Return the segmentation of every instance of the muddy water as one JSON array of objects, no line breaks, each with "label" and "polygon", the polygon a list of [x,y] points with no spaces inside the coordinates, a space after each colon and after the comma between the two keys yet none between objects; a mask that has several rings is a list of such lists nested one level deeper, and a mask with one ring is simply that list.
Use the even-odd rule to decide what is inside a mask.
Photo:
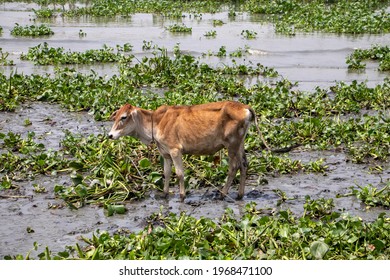
[{"label": "muddy water", "polygon": [[[300,89],[311,90],[316,86],[327,87],[338,81],[367,80],[370,86],[381,82],[388,74],[377,72],[377,64],[369,64],[364,73],[350,73],[344,59],[355,48],[366,48],[374,44],[385,44],[390,42],[390,35],[341,36],[328,34],[298,34],[292,37],[275,35],[272,25],[260,24],[260,18],[240,13],[233,22],[228,19],[227,13],[204,14],[200,20],[188,15],[182,20],[185,25],[193,28],[191,35],[177,35],[169,33],[165,28],[175,22],[151,14],[137,14],[127,18],[117,18],[101,21],[83,18],[76,20],[57,18],[49,23],[56,35],[46,38],[15,38],[9,34],[16,22],[21,25],[32,24],[33,13],[29,10],[35,5],[0,4],[0,24],[3,28],[3,33],[0,37],[0,46],[17,65],[13,67],[0,67],[0,73],[8,74],[13,71],[28,74],[52,73],[53,67],[34,66],[31,62],[20,61],[19,56],[29,48],[46,41],[52,46],[77,51],[100,48],[105,44],[113,47],[129,43],[134,46],[133,53],[139,57],[150,55],[150,51],[142,51],[143,40],[171,50],[178,42],[181,49],[199,57],[202,53],[217,52],[222,45],[230,52],[248,46],[251,53],[237,60],[255,64],[259,62],[275,69],[285,78],[299,82]],[[291,157],[305,161],[323,159],[330,168],[326,175],[306,173],[265,178],[269,183],[261,187],[257,182],[258,175],[251,174],[243,201],[228,200],[222,201],[213,199],[213,189],[192,190],[184,204],[179,202],[177,186],[169,200],[160,199],[157,191],[143,200],[126,203],[127,214],[106,217],[102,208],[88,206],[76,211],[61,206],[63,201],[54,198],[53,185],[68,183],[69,176],[37,177],[34,181],[18,182],[19,189],[14,198],[0,198],[0,259],[7,255],[24,254],[32,248],[35,241],[39,242],[41,251],[46,245],[55,252],[63,250],[64,246],[78,242],[80,235],[90,236],[97,229],[113,231],[123,228],[135,231],[143,228],[147,216],[158,211],[162,205],[164,211],[185,212],[197,217],[204,216],[217,219],[229,206],[238,216],[247,202],[255,201],[259,207],[273,211],[287,208],[298,214],[302,212],[306,194],[313,198],[327,197],[335,198],[336,194],[348,192],[350,186],[381,185],[390,179],[390,173],[388,168],[380,175],[370,173],[368,166],[349,163],[342,152],[308,152],[303,150],[291,153]],[[109,127],[110,123],[97,123],[87,113],[69,113],[57,105],[44,103],[23,104],[15,113],[0,112],[0,131],[4,133],[11,131],[24,134],[32,130],[47,148],[58,149],[65,130],[86,135],[101,133]],[[375,208],[367,210],[353,197],[335,199],[336,209],[369,220],[376,218],[385,209]],[[79,71],[95,71],[102,74],[111,74],[117,71],[115,65],[95,66],[78,66]],[[277,206],[278,196],[274,193],[278,189],[284,191],[288,197],[295,198]],[[240,35],[244,29],[257,31],[257,39],[247,40]],[[206,56],[203,60],[211,64],[227,63],[231,60]],[[34,182],[45,186],[48,193],[38,194],[32,191]],[[214,39],[207,39],[203,33],[215,29],[218,36]],[[213,19],[220,19],[226,24],[216,27],[212,26]],[[80,29],[88,34],[81,39],[78,34]],[[33,123],[29,126],[23,126],[26,118]],[[231,191],[233,198],[236,190]]]}]

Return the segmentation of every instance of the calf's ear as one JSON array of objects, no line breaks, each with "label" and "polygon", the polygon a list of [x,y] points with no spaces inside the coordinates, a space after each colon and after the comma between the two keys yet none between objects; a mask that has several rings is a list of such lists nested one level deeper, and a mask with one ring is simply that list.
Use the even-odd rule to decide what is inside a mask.
[{"label": "calf's ear", "polygon": [[109,119],[112,121],[115,120],[118,110],[117,110],[115,111],[111,114],[111,115]]}]

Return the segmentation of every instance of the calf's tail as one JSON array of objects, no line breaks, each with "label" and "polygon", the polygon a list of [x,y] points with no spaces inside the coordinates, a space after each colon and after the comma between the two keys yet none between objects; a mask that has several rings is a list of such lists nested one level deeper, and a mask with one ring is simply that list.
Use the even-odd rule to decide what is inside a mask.
[{"label": "calf's tail", "polygon": [[271,150],[271,149],[265,140],[261,131],[259,127],[256,114],[252,108],[250,108],[250,113],[251,111],[252,117],[253,119],[259,135],[261,139],[267,150]]}]

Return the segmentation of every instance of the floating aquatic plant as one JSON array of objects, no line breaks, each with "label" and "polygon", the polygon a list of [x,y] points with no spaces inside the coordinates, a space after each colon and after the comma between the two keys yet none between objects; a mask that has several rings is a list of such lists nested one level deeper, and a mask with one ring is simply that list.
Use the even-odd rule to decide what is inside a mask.
[{"label": "floating aquatic plant", "polygon": [[54,33],[51,28],[47,25],[43,24],[39,25],[30,25],[22,26],[17,23],[16,23],[14,28],[11,31],[11,35],[16,36],[29,36],[33,37],[44,36],[49,36],[54,34]]},{"label": "floating aquatic plant", "polygon": [[390,46],[381,46],[377,45],[367,49],[358,49],[354,50],[352,54],[347,57],[346,62],[348,64],[348,68],[353,69],[363,69],[367,66],[362,62],[368,60],[379,61],[379,65],[378,69],[381,71],[390,71]]},{"label": "floating aquatic plant", "polygon": [[[11,66],[15,65],[13,61],[14,60],[8,60],[9,53],[8,52],[4,52],[2,48],[0,46],[0,65],[7,66]],[[1,31],[0,33],[1,35]]]},{"label": "floating aquatic plant", "polygon": [[352,34],[389,32],[390,28],[389,13],[385,9],[384,1],[377,0],[369,1],[340,0],[330,4],[326,1],[321,0],[311,1],[291,0],[263,1],[249,0],[244,3],[245,9],[252,13],[265,14],[269,16],[268,19],[275,22],[275,26],[276,32],[287,34],[293,34],[298,31],[303,32],[309,32],[318,31],[336,33],[352,33]]},{"label": "floating aquatic plant", "polygon": [[[245,205],[245,213],[239,217],[235,216],[232,210],[228,208],[218,220],[202,217],[198,219],[183,212],[179,214],[170,213],[164,214],[163,210],[150,216],[144,229],[138,232],[119,232],[111,234],[105,231],[97,231],[90,237],[82,237],[82,243],[69,246],[63,252],[52,253],[48,247],[42,253],[38,254],[38,259],[90,259],[94,260],[113,259],[144,260],[169,259],[202,259],[206,260],[237,259],[255,260],[264,259],[326,259],[330,260],[355,259],[389,259],[390,251],[387,245],[390,241],[388,232],[390,228],[390,219],[383,214],[379,215],[373,222],[364,222],[359,218],[328,211],[321,212],[322,220],[311,219],[308,215],[297,217],[288,211],[281,211],[271,216],[263,215],[261,209],[257,209],[255,203]],[[325,209],[332,208],[332,202],[327,200],[310,201],[310,208],[317,213],[324,203],[331,205]],[[5,257],[9,259],[30,259],[30,252],[25,256],[20,255]],[[36,245],[32,250],[36,251],[40,248]]]},{"label": "floating aquatic plant", "polygon": [[104,45],[103,48],[95,50],[93,49],[82,52],[78,52],[66,51],[63,47],[53,48],[55,47],[50,47],[48,43],[45,42],[29,49],[27,53],[20,56],[22,60],[28,60],[32,61],[36,64],[41,65],[71,64],[86,64],[97,63],[118,62],[122,60],[131,60],[133,55],[126,55],[121,51],[125,48],[119,47],[115,53],[114,48]]},{"label": "floating aquatic plant", "polygon": [[167,27],[167,30],[173,33],[191,33],[192,31],[192,27],[188,27],[183,24],[174,24]]}]

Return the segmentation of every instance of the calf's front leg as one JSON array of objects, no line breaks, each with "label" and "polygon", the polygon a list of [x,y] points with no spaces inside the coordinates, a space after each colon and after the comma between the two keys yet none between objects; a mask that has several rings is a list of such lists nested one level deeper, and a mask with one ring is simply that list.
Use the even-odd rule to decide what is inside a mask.
[{"label": "calf's front leg", "polygon": [[173,163],[175,167],[175,171],[178,179],[179,180],[179,184],[180,198],[182,202],[184,201],[185,197],[185,193],[184,176],[184,172],[182,156],[181,152],[179,150],[175,149],[176,150],[171,151],[171,155]]}]

